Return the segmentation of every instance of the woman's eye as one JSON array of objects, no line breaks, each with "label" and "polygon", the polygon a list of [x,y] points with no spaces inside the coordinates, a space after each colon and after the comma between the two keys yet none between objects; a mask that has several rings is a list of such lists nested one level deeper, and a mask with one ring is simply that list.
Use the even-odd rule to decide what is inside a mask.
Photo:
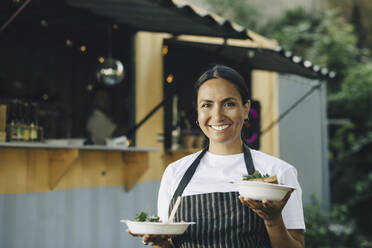
[{"label": "woman's eye", "polygon": [[209,103],[205,103],[201,105],[201,108],[205,108],[210,107],[210,104]]},{"label": "woman's eye", "polygon": [[237,105],[233,102],[228,102],[226,103],[225,104],[226,107],[232,107]]}]

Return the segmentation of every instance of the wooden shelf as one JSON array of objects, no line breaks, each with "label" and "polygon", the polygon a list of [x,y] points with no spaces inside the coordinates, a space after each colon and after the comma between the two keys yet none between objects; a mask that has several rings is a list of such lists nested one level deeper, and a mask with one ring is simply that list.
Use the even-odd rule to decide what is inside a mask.
[{"label": "wooden shelf", "polygon": [[147,170],[149,166],[149,154],[148,149],[100,150],[95,149],[57,148],[28,147],[0,146],[0,173],[2,176],[0,183],[0,193],[19,193],[69,189],[81,187],[112,186],[124,186],[127,192],[139,181],[141,177]]}]

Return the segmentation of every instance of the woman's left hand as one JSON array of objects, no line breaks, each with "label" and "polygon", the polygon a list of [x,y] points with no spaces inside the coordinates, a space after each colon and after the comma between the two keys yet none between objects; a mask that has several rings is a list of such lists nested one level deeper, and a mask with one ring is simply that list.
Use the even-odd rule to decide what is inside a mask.
[{"label": "woman's left hand", "polygon": [[294,190],[290,190],[281,201],[267,201],[269,200],[257,201],[252,199],[239,196],[240,201],[245,205],[249,207],[259,216],[266,221],[270,222],[271,221],[275,220],[280,217],[281,217],[281,213],[284,207],[289,199],[291,194]]}]

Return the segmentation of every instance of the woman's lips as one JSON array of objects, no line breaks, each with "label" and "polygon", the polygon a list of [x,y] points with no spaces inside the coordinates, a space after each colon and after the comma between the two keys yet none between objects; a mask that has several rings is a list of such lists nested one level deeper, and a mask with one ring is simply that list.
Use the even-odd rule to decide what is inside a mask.
[{"label": "woman's lips", "polygon": [[209,125],[212,129],[220,131],[225,129],[229,127],[230,125],[231,124],[228,124],[224,125]]}]

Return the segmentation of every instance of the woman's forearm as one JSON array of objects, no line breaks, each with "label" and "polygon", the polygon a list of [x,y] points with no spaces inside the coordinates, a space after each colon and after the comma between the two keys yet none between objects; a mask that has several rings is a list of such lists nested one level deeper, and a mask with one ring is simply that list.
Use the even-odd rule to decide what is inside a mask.
[{"label": "woman's forearm", "polygon": [[282,217],[281,216],[277,218],[277,219],[269,221],[265,220],[265,225],[271,242],[272,248],[304,248],[303,240],[298,240],[293,237],[287,229],[284,224]]}]

